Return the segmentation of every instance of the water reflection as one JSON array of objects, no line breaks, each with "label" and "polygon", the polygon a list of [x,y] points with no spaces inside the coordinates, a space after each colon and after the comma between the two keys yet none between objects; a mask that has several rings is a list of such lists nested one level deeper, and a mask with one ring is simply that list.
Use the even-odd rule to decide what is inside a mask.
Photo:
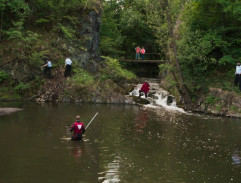
[{"label": "water reflection", "polygon": [[[105,105],[91,105],[61,104],[59,105],[25,105],[24,111],[0,118],[0,134],[4,137],[0,139],[0,169],[1,173],[0,182],[14,183],[51,182],[63,183],[68,182],[78,183],[109,182],[142,182],[205,183],[223,183],[232,182],[239,183],[241,179],[241,154],[240,150],[241,144],[241,119],[216,118],[200,115],[196,116],[170,112],[163,109],[148,109],[137,106]],[[87,123],[97,110],[100,114],[86,132],[84,139],[89,141],[81,142],[74,142],[70,141],[69,127],[72,123],[76,114],[80,114],[83,122]]]},{"label": "water reflection", "polygon": [[143,133],[144,128],[147,126],[148,119],[148,115],[147,111],[141,111],[143,112],[139,112],[137,117],[135,118],[136,124],[135,126],[137,134],[138,133]]},{"label": "water reflection", "polygon": [[105,172],[101,172],[98,174],[104,174],[104,178],[103,176],[101,176],[97,179],[100,181],[102,181],[102,183],[115,183],[120,182],[120,178],[119,173],[121,158],[119,156],[115,156],[113,161],[112,161],[108,163],[107,162],[107,166],[105,166],[106,171]]},{"label": "water reflection", "polygon": [[233,164],[236,165],[240,166],[241,162],[240,153],[239,151],[234,151],[234,153],[232,155]]},{"label": "water reflection", "polygon": [[73,147],[70,148],[71,157],[72,156],[73,156],[75,160],[76,163],[81,163],[81,157],[88,152],[86,152],[86,146],[84,142],[82,141],[80,142],[71,142],[73,143]]}]

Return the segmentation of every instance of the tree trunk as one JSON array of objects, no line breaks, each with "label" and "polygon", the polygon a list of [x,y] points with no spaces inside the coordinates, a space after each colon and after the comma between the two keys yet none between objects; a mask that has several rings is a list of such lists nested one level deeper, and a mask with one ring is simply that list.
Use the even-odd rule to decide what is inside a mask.
[{"label": "tree trunk", "polygon": [[3,21],[3,10],[1,10],[1,14],[0,21],[1,21],[0,28],[0,42],[2,39],[2,35]]},{"label": "tree trunk", "polygon": [[[170,51],[173,53],[173,62],[175,62],[177,74],[178,76],[178,80],[177,77],[176,78],[174,71],[172,74],[174,75],[174,79],[179,81],[178,82],[177,86],[180,93],[184,98],[184,103],[187,104],[191,104],[191,98],[187,89],[185,85],[184,84],[183,78],[182,76],[180,64],[179,60],[177,56],[177,50],[176,39],[174,33],[174,27],[172,24],[171,15],[170,17],[169,9],[169,5],[168,0],[164,0],[166,8],[166,18],[167,18],[169,34],[171,39],[171,42],[169,46]],[[170,61],[172,61],[172,57],[170,55],[169,57]]]}]

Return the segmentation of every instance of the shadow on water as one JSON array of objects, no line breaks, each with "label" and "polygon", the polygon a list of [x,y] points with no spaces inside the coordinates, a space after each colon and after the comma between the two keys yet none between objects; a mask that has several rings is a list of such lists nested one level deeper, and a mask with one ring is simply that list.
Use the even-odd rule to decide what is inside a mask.
[{"label": "shadow on water", "polygon": [[[70,182],[83,183],[102,182],[106,183],[115,182],[168,182],[181,183],[186,182],[205,183],[222,183],[233,182],[238,183],[241,179],[240,157],[241,153],[241,120],[199,115],[189,115],[172,111],[167,111],[161,108],[156,109],[125,105],[101,105],[79,104],[22,104],[23,111],[6,116],[0,116],[0,133],[2,137],[0,141],[1,150],[0,155],[0,169],[1,173],[0,182],[7,183],[57,182],[61,183]],[[74,121],[76,115],[80,114],[82,120],[86,125],[98,110],[99,114],[87,130],[83,141],[75,142],[61,138],[68,138],[72,134],[67,130]]]}]

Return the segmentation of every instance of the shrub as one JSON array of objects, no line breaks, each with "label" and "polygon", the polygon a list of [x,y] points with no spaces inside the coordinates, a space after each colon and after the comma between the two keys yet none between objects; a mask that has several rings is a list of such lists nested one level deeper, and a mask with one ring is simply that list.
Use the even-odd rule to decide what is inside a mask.
[{"label": "shrub", "polygon": [[3,71],[0,71],[0,83],[1,83],[9,78],[9,75]]},{"label": "shrub", "polygon": [[207,97],[206,96],[205,103],[213,106],[216,102],[220,101],[220,98],[217,98],[211,95]]},{"label": "shrub", "polygon": [[22,94],[28,90],[29,88],[30,90],[30,85],[31,84],[27,83],[20,82],[15,88],[15,89],[18,93]]},{"label": "shrub", "polygon": [[39,68],[42,64],[43,56],[44,55],[40,52],[41,53],[35,52],[34,53],[33,52],[29,58],[28,57],[29,61],[29,65],[35,68]]},{"label": "shrub", "polygon": [[118,61],[118,60],[107,57],[101,57],[105,59],[104,65],[105,63],[105,65],[103,69],[101,69],[102,77],[102,79],[111,79],[116,81],[124,79],[126,79],[128,80],[136,78],[136,75],[133,73],[127,70],[122,68],[122,67]]},{"label": "shrub", "polygon": [[81,87],[85,87],[93,85],[94,81],[94,79],[92,75],[86,71],[82,69],[78,68],[79,69],[73,69],[73,70],[75,74],[69,81],[70,82],[72,86]]}]

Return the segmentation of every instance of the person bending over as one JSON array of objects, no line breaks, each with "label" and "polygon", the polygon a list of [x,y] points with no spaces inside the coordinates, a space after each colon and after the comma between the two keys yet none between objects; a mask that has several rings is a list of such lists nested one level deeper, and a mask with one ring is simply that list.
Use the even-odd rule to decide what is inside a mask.
[{"label": "person bending over", "polygon": [[72,63],[71,58],[70,60],[67,56],[65,62],[65,68],[64,77],[72,76],[71,75],[71,67]]},{"label": "person bending over", "polygon": [[146,79],[142,86],[140,90],[139,91],[139,97],[141,97],[141,93],[144,92],[145,94],[145,98],[147,98],[147,93],[148,95],[150,85],[149,84]]}]

